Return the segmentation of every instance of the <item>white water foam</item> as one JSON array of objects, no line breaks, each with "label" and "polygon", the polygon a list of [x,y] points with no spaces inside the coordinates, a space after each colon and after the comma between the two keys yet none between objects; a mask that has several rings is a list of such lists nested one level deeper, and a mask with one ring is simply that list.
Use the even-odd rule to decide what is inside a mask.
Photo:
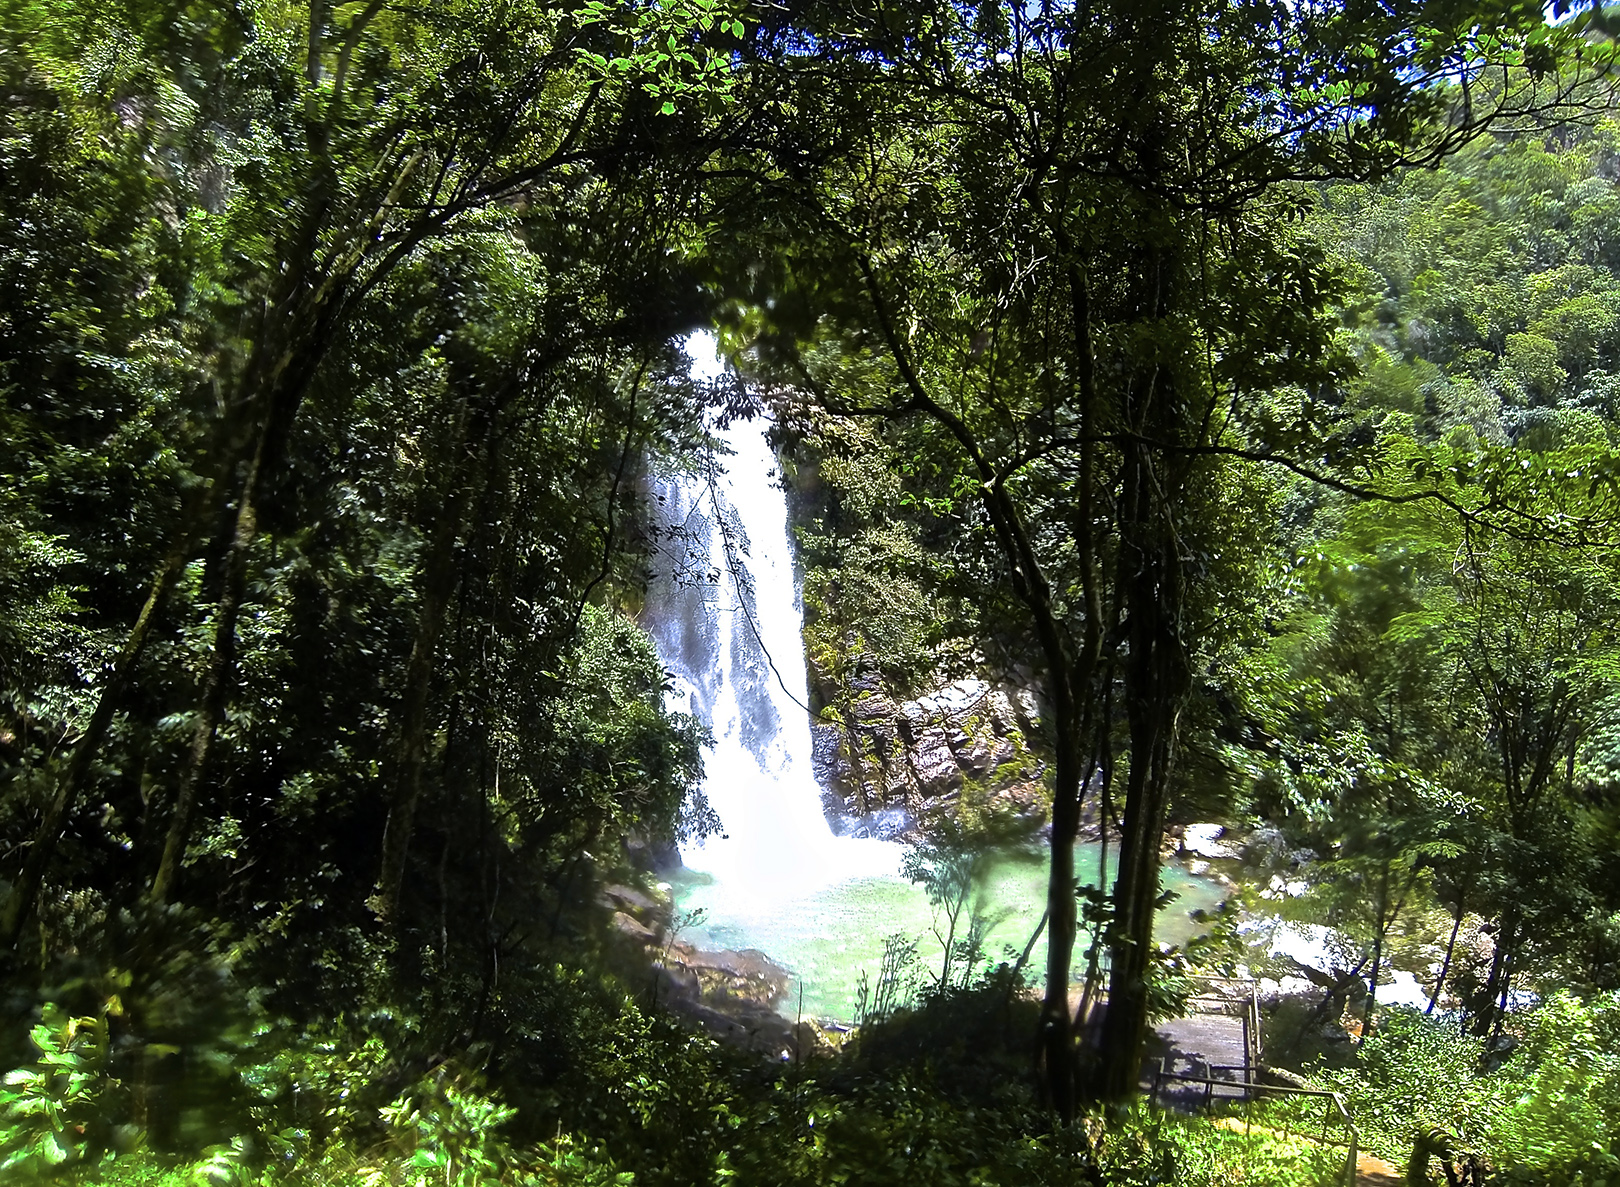
[{"label": "white water foam", "polygon": [[[789,535],[787,504],[762,420],[735,422],[715,434],[732,455],[724,460],[712,488],[702,475],[679,474],[653,483],[664,521],[680,533],[665,543],[646,623],[676,684],[669,707],[692,713],[709,724],[716,742],[705,756],[705,792],[725,832],[682,848],[683,864],[724,884],[730,902],[766,908],[851,879],[897,875],[901,848],[879,840],[838,837],[828,825],[811,763],[808,693],[802,638],[802,606]],[[715,377],[722,368],[712,335],[695,334],[687,342],[697,378]]]}]

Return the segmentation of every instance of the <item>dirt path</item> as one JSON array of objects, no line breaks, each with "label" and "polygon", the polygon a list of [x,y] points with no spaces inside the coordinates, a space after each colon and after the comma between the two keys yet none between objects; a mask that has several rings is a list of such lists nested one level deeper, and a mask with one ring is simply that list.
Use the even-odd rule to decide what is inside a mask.
[{"label": "dirt path", "polygon": [[1357,1187],[1400,1187],[1404,1182],[1404,1175],[1400,1168],[1384,1159],[1365,1153],[1360,1153],[1357,1163]]},{"label": "dirt path", "polygon": [[[1384,1159],[1365,1152],[1360,1152],[1357,1159],[1356,1176],[1356,1187],[1400,1187],[1404,1182],[1404,1175],[1400,1168]],[[1214,1126],[1237,1132],[1245,1132],[1245,1123],[1241,1118],[1233,1117],[1211,1118]],[[1280,1139],[1284,1136],[1280,1131],[1259,1125],[1251,1125],[1246,1132],[1272,1135]]]}]

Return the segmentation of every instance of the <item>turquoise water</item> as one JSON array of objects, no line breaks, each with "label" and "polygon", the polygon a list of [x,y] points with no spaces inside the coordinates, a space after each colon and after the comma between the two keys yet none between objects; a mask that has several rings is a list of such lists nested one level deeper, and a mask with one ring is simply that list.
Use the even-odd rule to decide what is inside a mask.
[{"label": "turquoise water", "polygon": [[[874,984],[878,976],[886,937],[896,933],[918,941],[918,972],[926,978],[939,972],[944,945],[934,936],[935,914],[921,886],[890,875],[855,878],[799,896],[772,901],[727,894],[723,885],[707,875],[683,869],[670,879],[676,907],[680,912],[705,911],[703,922],[683,929],[680,939],[707,950],[757,948],[793,974],[794,980],[779,1007],[790,1015],[798,1012],[801,985],[805,1017],[848,1021],[855,1015],[857,986],[863,971]],[[1044,851],[1005,852],[993,861],[980,891],[984,911],[993,921],[985,951],[992,961],[1016,960],[1043,915],[1049,861]],[[1214,907],[1225,894],[1221,887],[1172,864],[1164,867],[1161,884],[1180,896],[1161,913],[1157,933],[1162,943],[1181,944],[1199,930],[1189,912]],[[1076,851],[1077,876],[1083,883],[1096,881],[1100,847],[1082,843]],[[1029,976],[1038,977],[1046,956],[1044,932],[1030,955]]]},{"label": "turquoise water", "polygon": [[[681,938],[709,950],[757,948],[796,978],[778,1008],[796,1014],[801,986],[806,1016],[845,1020],[853,1018],[861,975],[876,981],[887,936],[918,940],[918,974],[939,968],[942,944],[933,934],[934,914],[923,890],[897,875],[904,849],[883,840],[834,835],[827,823],[813,759],[800,592],[777,456],[760,423],[737,421],[716,431],[725,451],[724,474],[713,487],[698,473],[672,473],[651,479],[664,531],[643,617],[671,681],[665,704],[709,723],[715,741],[705,750],[703,791],[725,830],[682,849],[688,868],[671,882],[679,912],[705,911],[703,924],[682,930]],[[985,952],[992,962],[1017,958],[1043,914],[1047,869],[1043,850],[1002,854],[982,881],[982,902],[992,921]],[[1161,916],[1160,938],[1178,943],[1194,931],[1187,910],[1211,906],[1221,896],[1217,887],[1170,868],[1163,882],[1183,896]],[[695,376],[711,377],[724,372],[712,335],[689,338]],[[1077,876],[1096,881],[1098,846],[1077,848]],[[749,582],[735,581],[738,545],[744,550]],[[1030,970],[1045,966],[1044,936],[1031,955]]]}]

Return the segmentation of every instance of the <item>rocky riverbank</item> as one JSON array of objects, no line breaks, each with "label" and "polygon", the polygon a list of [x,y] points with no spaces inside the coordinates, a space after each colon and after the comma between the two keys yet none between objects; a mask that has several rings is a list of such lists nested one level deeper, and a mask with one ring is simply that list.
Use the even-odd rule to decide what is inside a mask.
[{"label": "rocky riverbank", "polygon": [[602,886],[597,903],[609,912],[612,930],[629,956],[646,969],[648,1004],[664,1009],[680,1021],[719,1040],[773,1058],[797,1060],[830,1050],[829,1038],[815,1021],[790,1022],[781,1011],[792,976],[764,953],[754,949],[705,951],[681,940],[668,895],[659,889],[645,890],[621,884]]},{"label": "rocky riverbank", "polygon": [[[1374,961],[1374,942],[1366,919],[1347,911],[1334,894],[1333,854],[1290,846],[1282,833],[1274,828],[1238,829],[1202,822],[1170,829],[1165,840],[1164,857],[1181,860],[1190,873],[1222,879],[1239,894],[1243,909],[1236,929],[1243,946],[1240,971],[1255,978],[1265,1009],[1268,1044],[1275,1043],[1277,1055],[1302,1062],[1313,1056],[1346,1059],[1353,1039],[1360,1034]],[[1377,954],[1377,1004],[1422,1009],[1485,1008],[1479,997],[1496,950],[1490,922],[1470,912],[1457,919],[1432,901],[1412,897],[1387,925]]]}]

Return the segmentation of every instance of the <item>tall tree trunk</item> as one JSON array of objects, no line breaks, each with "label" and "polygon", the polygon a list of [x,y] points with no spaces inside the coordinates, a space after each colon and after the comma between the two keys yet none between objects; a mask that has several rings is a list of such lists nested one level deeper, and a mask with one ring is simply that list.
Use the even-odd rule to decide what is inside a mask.
[{"label": "tall tree trunk", "polygon": [[471,490],[478,457],[490,447],[499,413],[520,388],[514,378],[497,392],[487,392],[482,399],[463,398],[457,405],[450,437],[442,495],[422,570],[420,585],[421,604],[406,670],[392,791],[385,825],[378,879],[368,903],[384,927],[391,928],[397,923],[398,904],[426,768],[431,697],[438,642],[458,583],[455,565],[456,544],[467,525]]},{"label": "tall tree trunk", "polygon": [[246,590],[247,559],[257,533],[257,503],[270,429],[268,423],[260,434],[241,483],[229,548],[226,554],[221,592],[216,608],[211,655],[200,690],[198,718],[194,724],[186,761],[177,787],[160,862],[149,891],[150,901],[164,904],[173,889],[184,854],[197,795],[224,710],[234,664],[237,622]]},{"label": "tall tree trunk", "polygon": [[1474,1035],[1482,1037],[1492,1032],[1506,1003],[1506,987],[1511,950],[1517,941],[1518,920],[1515,912],[1509,910],[1501,918],[1495,939],[1495,949],[1489,974],[1479,999],[1483,1007],[1470,1022],[1469,1029]]},{"label": "tall tree trunk", "polygon": [[77,797],[79,785],[103,739],[120,702],[130,684],[154,620],[185,564],[193,538],[188,531],[182,541],[167,554],[152,581],[149,593],[98,696],[89,721],[58,776],[54,790],[17,878],[0,911],[0,949],[11,949],[33,909],[43,875],[50,862]]},{"label": "tall tree trunk", "polygon": [[251,448],[240,481],[215,617],[210,657],[199,692],[199,710],[173,803],[160,862],[149,891],[150,901],[163,904],[173,892],[190,834],[191,817],[232,685],[236,644],[236,626],[246,594],[249,555],[257,536],[259,503],[268,477],[279,469],[298,412],[332,339],[347,281],[330,277],[316,297],[300,299],[296,281],[286,282],[290,297],[270,306],[267,323],[280,318],[288,323],[282,332],[257,346],[246,373],[259,382],[249,387],[241,405],[251,429]]},{"label": "tall tree trunk", "polygon": [[[1047,891],[1048,955],[1041,1021],[1048,1098],[1064,1121],[1073,1117],[1076,1105],[1075,1014],[1070,1007],[1073,951],[1078,922],[1074,854],[1081,818],[1086,724],[1090,717],[1080,699],[1091,695],[1100,654],[1103,623],[1097,568],[1094,511],[1096,444],[1088,440],[1082,444],[1074,526],[1085,614],[1080,650],[1072,666],[1042,581],[1023,598],[1037,618],[1050,674],[1049,687],[1054,713],[1054,795],[1050,846],[1051,864]],[[1095,386],[1089,285],[1060,216],[1053,224],[1057,243],[1070,261],[1068,275],[1076,383],[1081,397],[1082,433],[1086,437],[1099,432],[1100,405]],[[1015,548],[1007,549],[1015,576],[1023,559]],[[1024,539],[1005,532],[1003,538]],[[1028,567],[1038,573],[1030,558]]]},{"label": "tall tree trunk", "polygon": [[[1074,1012],[1074,1024],[1083,1059],[1089,1021],[1093,1018],[1093,1010],[1096,1005],[1101,985],[1101,959],[1104,923],[1099,916],[1091,925],[1086,956],[1086,967],[1079,1002]],[[1097,890],[1104,894],[1108,885],[1109,849],[1109,822],[1111,814],[1109,799],[1109,762],[1102,756],[1109,744],[1105,736],[1098,739],[1099,752],[1090,759],[1089,771],[1099,775],[1098,806],[1098,823],[1099,841]],[[1106,733],[1109,725],[1106,704],[1097,715],[1100,721],[1100,733]]]},{"label": "tall tree trunk", "polygon": [[[246,590],[247,560],[257,533],[258,504],[265,479],[279,468],[296,416],[344,316],[358,269],[389,211],[394,208],[421,159],[419,152],[402,163],[390,188],[362,232],[353,236],[350,247],[324,275],[311,275],[310,267],[327,220],[331,172],[324,162],[324,127],[313,127],[311,142],[322,161],[307,195],[308,202],[286,261],[290,265],[271,298],[260,307],[259,333],[244,373],[241,402],[253,447],[241,484],[216,614],[211,656],[200,691],[199,712],[176,793],[159,865],[148,896],[160,904],[172,893],[188,840],[192,813],[230,690],[236,641],[236,625]],[[425,224],[416,235],[395,246],[367,278],[366,286],[375,286],[429,230]],[[312,10],[310,70],[318,73],[318,13]]]},{"label": "tall tree trunk", "polygon": [[[1054,795],[1051,842],[1052,865],[1048,883],[1048,963],[1040,1026],[1049,1102],[1062,1118],[1072,1117],[1075,1103],[1073,1026],[1068,997],[1076,921],[1073,851],[1080,818],[1082,715],[1077,697],[1089,689],[1096,658],[1096,642],[1089,636],[1076,663],[1067,632],[1055,609],[1051,588],[1024,520],[1006,486],[1007,473],[997,473],[968,423],[931,396],[912,365],[911,355],[897,329],[869,259],[857,257],[878,324],[915,409],[929,416],[953,436],[971,461],[980,481],[979,497],[992,526],[1015,596],[1027,609],[1046,670],[1046,686],[1054,724]],[[1089,391],[1090,357],[1089,348],[1081,364],[1081,381]],[[1089,333],[1089,325],[1077,314],[1077,332]],[[1082,557],[1090,563],[1090,548],[1081,541]],[[1087,625],[1093,633],[1101,627],[1094,619]],[[1089,498],[1089,484],[1083,482],[1083,498]]]},{"label": "tall tree trunk", "polygon": [[[1109,1001],[1099,1057],[1098,1095],[1107,1100],[1123,1099],[1135,1091],[1147,1022],[1148,982],[1159,893],[1160,849],[1166,815],[1170,769],[1180,715],[1179,697],[1166,696],[1158,680],[1128,699],[1131,748],[1115,895],[1115,915],[1109,941],[1110,968]],[[1150,656],[1143,666],[1159,666]]]},{"label": "tall tree trunk", "polygon": [[1376,929],[1367,994],[1364,1000],[1362,1031],[1357,1047],[1363,1045],[1372,1031],[1378,982],[1381,974],[1384,942],[1387,930],[1385,916],[1388,909],[1390,862],[1386,857],[1381,869],[1376,914]]},{"label": "tall tree trunk", "polygon": [[1510,950],[1506,954],[1501,964],[1502,971],[1495,1001],[1495,1016],[1491,1031],[1491,1039],[1493,1043],[1500,1038],[1503,1031],[1510,1000],[1512,980],[1515,965],[1514,952]]},{"label": "tall tree trunk", "polygon": [[1426,1015],[1433,1014],[1449,973],[1460,928],[1464,913],[1464,898],[1459,894],[1453,925],[1435,986],[1425,1011]]},{"label": "tall tree trunk", "polygon": [[1079,826],[1081,793],[1078,715],[1070,697],[1055,712],[1054,796],[1050,845],[1051,863],[1047,890],[1048,955],[1041,1021],[1042,1046],[1046,1067],[1046,1082],[1051,1105],[1061,1118],[1072,1118],[1075,1107],[1073,1025],[1069,995],[1077,915],[1074,851]]},{"label": "tall tree trunk", "polygon": [[417,806],[421,797],[427,753],[428,712],[438,641],[456,583],[455,546],[464,526],[466,501],[464,476],[458,464],[438,518],[423,567],[420,612],[407,666],[395,784],[384,829],[380,870],[370,905],[385,927],[396,923],[398,903]]},{"label": "tall tree trunk", "polygon": [[[1105,1100],[1122,1100],[1136,1090],[1147,1021],[1148,983],[1159,894],[1160,850],[1166,816],[1170,776],[1189,675],[1180,631],[1185,593],[1177,539],[1170,523],[1176,478],[1156,472],[1146,444],[1126,445],[1121,498],[1121,539],[1128,652],[1124,668],[1126,710],[1130,741],[1130,756],[1115,895],[1115,915],[1109,936],[1110,976],[1108,1010],[1098,1058],[1096,1093]],[[1139,393],[1137,421],[1153,435],[1149,414],[1169,401],[1156,376]]]}]

